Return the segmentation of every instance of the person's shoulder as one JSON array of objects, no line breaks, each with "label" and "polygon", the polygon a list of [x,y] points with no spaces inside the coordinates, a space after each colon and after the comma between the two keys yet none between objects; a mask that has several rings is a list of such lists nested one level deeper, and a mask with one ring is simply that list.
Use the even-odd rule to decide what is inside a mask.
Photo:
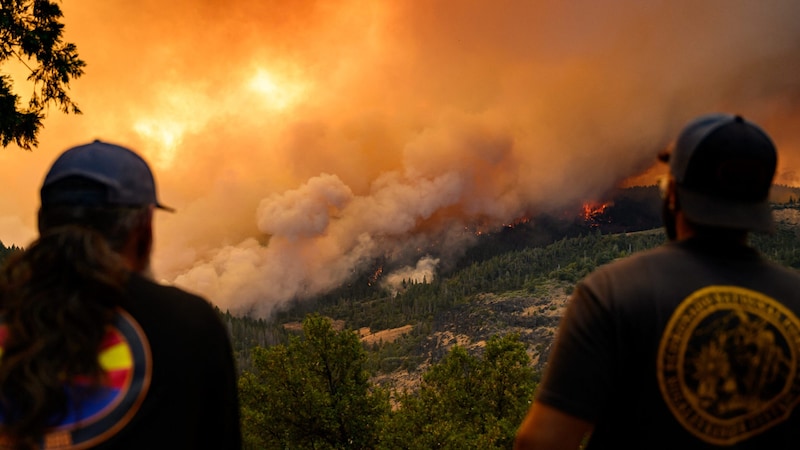
[{"label": "person's shoulder", "polygon": [[146,291],[160,295],[169,296],[192,302],[200,301],[208,304],[208,301],[202,297],[196,294],[171,285],[158,282],[144,276],[137,274],[132,274],[130,278],[130,285],[133,290],[137,290]]},{"label": "person's shoulder", "polygon": [[776,274],[783,278],[800,284],[800,271],[796,268],[789,266],[784,265],[772,260],[766,258],[762,258],[762,263]]},{"label": "person's shoulder", "polygon": [[610,289],[618,290],[624,288],[628,290],[649,289],[652,279],[666,268],[680,265],[683,250],[668,242],[657,247],[637,252],[630,255],[613,260],[598,267],[582,279],[578,284],[584,288],[594,291],[604,291]]},{"label": "person's shoulder", "polygon": [[205,298],[177,287],[157,282],[139,275],[133,275],[129,281],[127,298],[121,306],[140,324],[149,336],[181,335],[180,342],[192,341],[195,345],[205,346],[222,344],[230,338],[221,311]]},{"label": "person's shoulder", "polygon": [[137,274],[133,274],[128,284],[129,294],[134,302],[146,302],[152,307],[157,309],[166,315],[176,315],[188,318],[218,317],[217,311],[208,300],[200,296],[177,287],[157,282]]},{"label": "person's shoulder", "polygon": [[653,264],[659,264],[663,261],[677,257],[682,253],[682,249],[670,243],[666,243],[653,248],[640,251],[611,261],[597,268],[595,272],[602,273],[625,272],[633,270],[639,270],[643,267]]}]

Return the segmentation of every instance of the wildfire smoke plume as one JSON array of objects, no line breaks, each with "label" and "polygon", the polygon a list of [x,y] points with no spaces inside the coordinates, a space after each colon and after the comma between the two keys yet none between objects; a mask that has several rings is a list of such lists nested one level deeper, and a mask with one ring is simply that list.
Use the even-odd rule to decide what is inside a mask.
[{"label": "wildfire smoke plume", "polygon": [[2,151],[0,169],[7,191],[21,194],[0,198],[0,240],[25,246],[34,236],[37,187],[49,163],[62,149],[97,137],[139,149],[153,164],[163,201],[179,211],[157,216],[154,270],[159,278],[205,295],[224,310],[266,316],[288,300],[326,292],[380,259],[398,272],[381,274],[383,280],[423,279],[465,251],[475,239],[474,230],[492,230],[539,213],[596,197],[619,183],[650,168],[658,151],[695,115],[713,111],[735,111],[765,126],[781,149],[779,182],[797,184],[800,69],[800,3],[794,1],[738,2],[721,1],[665,2],[624,0],[579,2],[505,0],[494,3],[431,1],[362,2],[220,0],[188,1],[64,0],[65,33],[88,63],[86,75],[73,84],[71,94],[85,113],[81,116],[49,116],[36,152]]}]

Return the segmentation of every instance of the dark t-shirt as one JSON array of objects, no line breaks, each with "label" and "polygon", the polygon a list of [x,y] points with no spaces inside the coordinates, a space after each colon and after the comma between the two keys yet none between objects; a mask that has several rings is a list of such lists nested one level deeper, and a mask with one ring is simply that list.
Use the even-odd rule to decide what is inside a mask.
[{"label": "dark t-shirt", "polygon": [[67,391],[74,400],[68,416],[43,439],[44,448],[136,450],[149,449],[225,450],[242,448],[235,365],[228,333],[215,310],[206,300],[176,288],[157,284],[137,275],[132,275],[127,286],[128,295],[120,300],[120,309],[102,344],[98,357],[107,376],[99,389],[74,387]]},{"label": "dark t-shirt", "polygon": [[545,375],[535,397],[539,401],[596,424],[587,449],[645,448],[649,449],[700,448],[794,449],[800,445],[800,413],[796,407],[800,397],[800,274],[767,261],[750,248],[693,240],[666,245],[604,266],[578,284],[566,310]]},{"label": "dark t-shirt", "polygon": [[122,449],[166,448],[175,449],[241,449],[241,441],[235,367],[227,331],[213,307],[203,299],[173,287],[162,286],[135,275],[129,283],[130,298],[121,305],[140,325],[149,342],[152,359],[152,382],[138,412],[125,427],[104,445],[97,448]]}]

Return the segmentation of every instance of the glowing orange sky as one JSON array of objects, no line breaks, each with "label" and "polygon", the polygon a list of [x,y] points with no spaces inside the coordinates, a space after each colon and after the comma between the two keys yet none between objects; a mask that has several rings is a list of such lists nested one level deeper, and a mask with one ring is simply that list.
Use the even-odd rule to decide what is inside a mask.
[{"label": "glowing orange sky", "polygon": [[778,183],[799,184],[800,147],[798,93],[800,61],[800,3],[791,0],[762,2],[613,0],[608,2],[512,1],[323,1],[195,0],[64,0],[66,39],[77,44],[87,74],[72,83],[71,95],[85,114],[65,117],[54,109],[45,121],[39,147],[30,153],[11,147],[0,151],[0,174],[6,191],[0,200],[0,241],[25,246],[34,236],[38,186],[51,161],[64,148],[96,138],[127,144],[141,152],[154,166],[162,200],[179,212],[157,216],[154,270],[159,278],[202,293],[222,307],[266,316],[275,304],[333,287],[376,257],[413,257],[400,273],[434,273],[439,260],[463,252],[472,237],[470,227],[496,227],[529,214],[601,195],[616,183],[644,171],[685,122],[697,114],[720,110],[740,113],[766,127],[781,150]]}]

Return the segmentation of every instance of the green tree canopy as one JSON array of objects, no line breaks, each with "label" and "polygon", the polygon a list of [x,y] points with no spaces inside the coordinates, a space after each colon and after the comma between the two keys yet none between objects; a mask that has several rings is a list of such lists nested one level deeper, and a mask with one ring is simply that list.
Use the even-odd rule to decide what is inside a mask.
[{"label": "green tree canopy", "polygon": [[26,106],[20,106],[20,98],[14,91],[11,77],[0,72],[0,142],[4,148],[14,141],[19,146],[28,150],[38,145],[37,135],[42,126],[45,110],[51,104],[57,105],[62,112],[79,114],[80,110],[67,94],[70,80],[82,76],[85,62],[79,58],[75,44],[63,42],[62,36],[64,26],[60,21],[63,15],[58,3],[48,0],[0,0],[0,66],[11,59],[15,59],[29,69],[28,81],[32,83],[33,89]]},{"label": "green tree canopy", "polygon": [[259,347],[253,350],[253,371],[245,371],[238,382],[242,407],[243,435],[247,445],[253,448],[334,449],[359,449],[374,448],[379,436],[379,426],[389,407],[388,395],[372,386],[364,366],[367,358],[366,353],[356,333],[348,330],[338,331],[334,330],[329,319],[318,315],[310,315],[303,321],[303,336],[291,336],[288,344],[264,348]]},{"label": "green tree canopy", "polygon": [[425,372],[422,385],[418,391],[402,395],[399,400],[400,405],[388,420],[381,448],[394,449],[511,449],[516,431],[530,404],[538,377],[532,366],[524,345],[515,333],[500,337],[494,336],[488,341],[482,357],[471,356],[464,347],[454,346],[443,360]]}]

